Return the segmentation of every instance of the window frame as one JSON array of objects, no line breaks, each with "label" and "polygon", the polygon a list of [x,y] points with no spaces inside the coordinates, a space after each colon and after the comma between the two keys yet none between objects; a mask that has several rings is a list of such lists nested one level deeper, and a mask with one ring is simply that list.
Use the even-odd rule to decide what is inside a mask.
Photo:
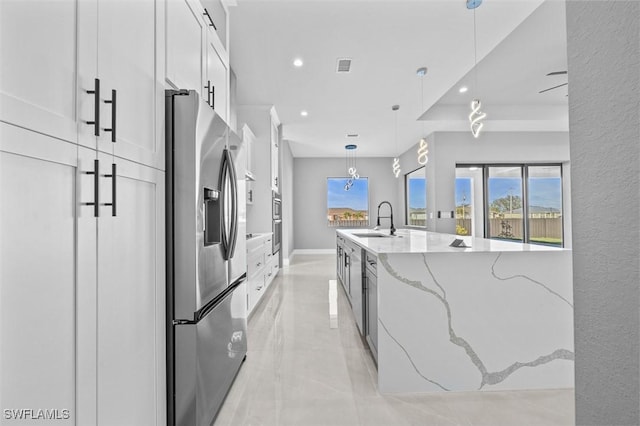
[{"label": "window frame", "polygon": [[[428,201],[426,193],[427,189],[426,184],[426,165],[417,168],[404,174],[404,205],[405,213],[404,222],[406,227],[417,229],[426,230],[428,218],[427,217],[427,209]],[[409,224],[409,216],[410,212],[409,199],[409,192],[408,177],[413,173],[423,168],[425,172],[424,180],[425,178],[425,222],[424,226],[417,225],[413,225]]]},{"label": "window frame", "polygon": [[[528,163],[507,162],[503,163],[487,163],[483,164],[473,163],[456,163],[456,168],[479,167],[482,171],[483,192],[482,209],[484,217],[483,224],[483,232],[484,238],[491,239],[496,239],[488,237],[490,230],[490,216],[489,191],[488,185],[489,177],[489,169],[492,167],[516,167],[520,168],[520,177],[522,181],[521,185],[522,191],[523,238],[521,243],[558,247],[565,248],[565,224],[564,217],[565,207],[564,174],[563,163],[555,162],[534,162]],[[561,234],[562,241],[560,245],[548,243],[536,242],[531,242],[529,219],[529,167],[558,167],[560,172],[561,204],[562,221]]]},{"label": "window frame", "polygon": [[348,176],[327,176],[326,179],[326,191],[325,216],[327,223],[327,227],[332,229],[349,228],[366,228],[370,226],[371,222],[371,206],[370,181],[368,176],[360,176],[358,180],[366,180],[367,184],[367,199],[366,203],[367,207],[366,222],[368,222],[364,225],[331,225],[331,224],[328,218],[329,202],[329,181],[332,179],[338,179],[347,180],[351,178]]}]

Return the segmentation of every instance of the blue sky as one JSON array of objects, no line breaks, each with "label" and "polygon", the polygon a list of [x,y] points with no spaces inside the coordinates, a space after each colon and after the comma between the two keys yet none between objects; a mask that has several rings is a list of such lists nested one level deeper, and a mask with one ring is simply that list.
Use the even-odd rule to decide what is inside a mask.
[{"label": "blue sky", "polygon": [[410,208],[426,208],[426,179],[422,178],[417,178],[415,179],[409,179],[408,189],[409,191],[409,204]]},{"label": "blue sky", "polygon": [[[550,178],[529,178],[529,201],[530,205],[561,209],[562,205],[561,193],[562,195],[561,180],[558,176]],[[521,181],[519,178],[491,178],[489,184],[489,192],[490,202],[509,195],[510,191],[514,195],[522,196]],[[456,178],[456,205],[461,205],[463,194],[466,194],[466,204],[470,203],[471,195],[471,179],[465,178]]]},{"label": "blue sky", "polygon": [[348,179],[346,178],[328,178],[327,181],[327,198],[328,208],[339,208],[344,207],[356,210],[368,210],[368,179],[361,177],[361,178],[353,181],[354,183],[349,191],[345,191],[344,187]]}]

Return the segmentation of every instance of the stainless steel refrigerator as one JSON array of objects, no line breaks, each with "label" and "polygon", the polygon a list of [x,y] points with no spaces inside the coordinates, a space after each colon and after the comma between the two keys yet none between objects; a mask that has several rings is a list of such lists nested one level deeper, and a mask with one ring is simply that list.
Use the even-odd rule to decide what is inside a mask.
[{"label": "stainless steel refrigerator", "polygon": [[246,355],[246,264],[245,260],[246,206],[244,186],[244,168],[239,175],[234,164],[241,142],[237,136],[203,99],[193,90],[166,90],[166,106],[167,274],[167,378],[168,425],[199,426],[212,424]]}]

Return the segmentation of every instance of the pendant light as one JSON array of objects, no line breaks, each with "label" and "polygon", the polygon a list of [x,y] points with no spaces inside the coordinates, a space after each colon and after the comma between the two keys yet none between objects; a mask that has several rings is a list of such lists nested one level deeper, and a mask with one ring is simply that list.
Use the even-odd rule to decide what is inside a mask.
[{"label": "pendant light", "polygon": [[[394,111],[394,130],[395,148],[395,152],[398,153],[397,130],[397,114],[399,109],[399,105],[392,105],[392,111]],[[401,172],[401,170],[399,162],[399,158],[397,156],[393,158],[392,169],[395,178],[398,178]]]},{"label": "pendant light", "polygon": [[[420,165],[425,165],[428,161],[428,143],[424,135],[425,131],[424,126],[424,122],[422,119],[422,133],[423,135],[420,140],[417,152],[418,156],[417,160]],[[420,114],[424,113],[424,77],[427,72],[427,67],[420,67],[416,72],[419,77],[421,77],[421,109]]]},{"label": "pendant light", "polygon": [[475,85],[474,89],[476,93],[476,98],[472,100],[470,105],[471,111],[469,115],[470,127],[471,132],[474,138],[478,138],[482,129],[484,124],[482,120],[486,118],[486,114],[481,111],[481,101],[477,97],[478,80],[477,77],[477,48],[476,15],[475,10],[482,2],[482,0],[467,0],[467,8],[473,10],[474,34],[474,69]]},{"label": "pendant light", "polygon": [[344,190],[346,191],[350,190],[353,185],[353,181],[359,179],[359,174],[357,173],[356,162],[356,157],[355,152],[358,146],[354,144],[349,144],[345,146],[345,151],[346,167],[349,178],[344,186]]}]

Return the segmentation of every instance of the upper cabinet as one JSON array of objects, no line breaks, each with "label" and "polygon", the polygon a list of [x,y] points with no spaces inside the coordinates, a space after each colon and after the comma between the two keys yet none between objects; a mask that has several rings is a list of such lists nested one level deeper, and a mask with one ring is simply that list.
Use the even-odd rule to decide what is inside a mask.
[{"label": "upper cabinet", "polygon": [[90,1],[78,1],[79,32],[78,107],[80,115],[80,143],[86,146],[96,147],[101,151],[158,168],[164,167],[163,131],[162,118],[158,111],[164,102],[162,78],[157,75],[159,59],[154,48],[156,40],[157,23],[162,21],[161,16],[163,1],[128,2],[125,14],[120,3],[106,0]]},{"label": "upper cabinet", "polygon": [[[228,123],[229,99],[229,57],[226,47],[226,28],[227,18],[226,9],[220,4],[224,13],[215,12],[218,8],[206,7],[196,0],[168,0],[167,5],[166,54],[166,77],[167,83],[177,89],[188,89],[198,91],[200,95],[216,112],[224,120]],[[216,21],[221,23],[225,36],[223,41],[219,36],[220,30]],[[211,24],[212,20],[216,24],[215,29]]]},{"label": "upper cabinet", "polygon": [[201,0],[202,6],[203,6],[207,24],[214,30],[225,51],[228,51],[227,43],[228,37],[228,15],[226,7],[221,0]]},{"label": "upper cabinet", "polygon": [[12,124],[60,139],[75,143],[77,139],[76,122],[76,41],[82,39],[76,31],[78,19],[75,2],[39,1],[35,7],[33,2],[21,1],[0,1],[0,61],[2,68],[0,75],[0,120]]},{"label": "upper cabinet", "polygon": [[131,2],[124,13],[120,2],[91,0],[71,1],[39,2],[34,7],[34,2],[18,1],[0,1],[0,60],[4,64],[0,79],[0,120],[53,137],[99,150],[157,168],[163,167],[164,155],[161,113],[157,102],[163,102],[163,82],[156,76],[157,56],[154,49],[158,27],[157,22],[162,22],[162,1]]},{"label": "upper cabinet", "polygon": [[273,191],[280,192],[279,171],[279,147],[281,139],[281,125],[276,113],[275,109],[271,109],[271,131],[270,144],[271,148],[270,152],[271,164],[271,186]]},{"label": "upper cabinet", "polygon": [[255,179],[253,172],[253,162],[252,158],[253,154],[253,147],[256,138],[249,126],[245,124],[242,128],[242,139],[246,152],[245,163],[246,195],[247,204],[253,204],[254,195],[254,187],[253,183]]}]

